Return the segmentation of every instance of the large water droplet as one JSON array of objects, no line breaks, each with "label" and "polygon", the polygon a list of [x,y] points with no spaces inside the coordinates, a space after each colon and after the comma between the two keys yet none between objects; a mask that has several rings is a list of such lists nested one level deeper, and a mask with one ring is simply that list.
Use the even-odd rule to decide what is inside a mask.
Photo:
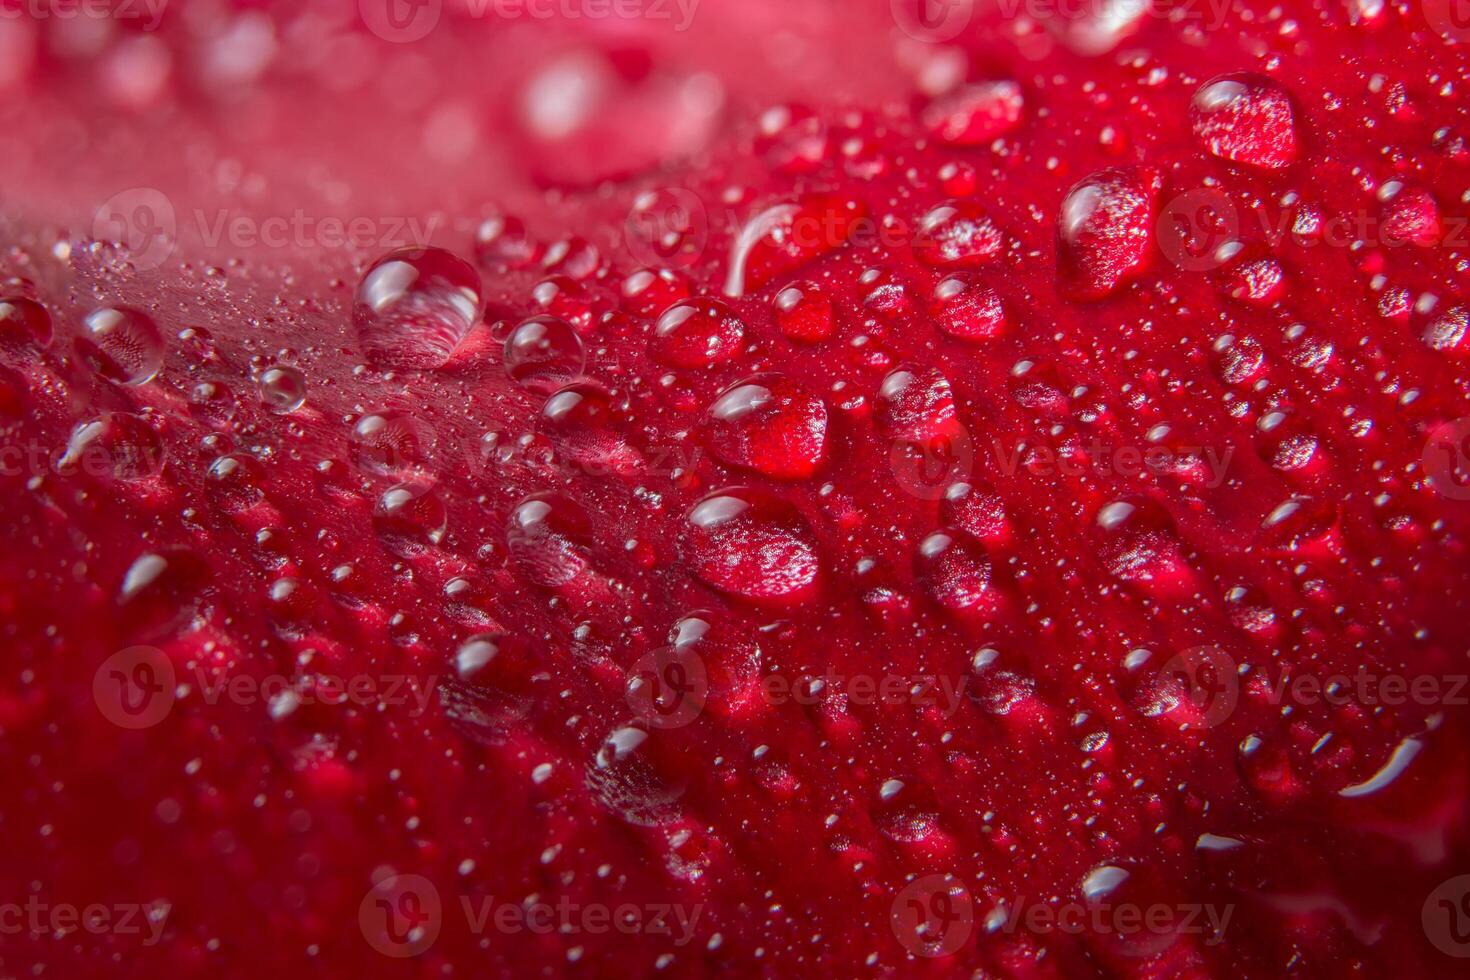
[{"label": "large water droplet", "polygon": [[825,460],[828,419],[825,403],[782,374],[761,374],[740,381],[725,390],[711,406],[706,418],[706,441],[716,456],[726,463],[750,469],[774,478],[792,480],[809,478]]},{"label": "large water droplet", "polygon": [[655,327],[654,354],[663,362],[684,368],[701,368],[727,361],[739,352],[744,342],[745,326],[741,318],[722,301],[704,299],[690,299],[676,303],[663,313]]},{"label": "large water droplet", "polygon": [[398,249],[380,258],[366,272],[358,288],[354,308],[354,320],[363,348],[372,363],[385,368],[435,369],[447,362],[481,314],[483,301],[480,275],[473,266],[442,248],[417,246]]},{"label": "large water droplet", "polygon": [[373,514],[373,526],[380,540],[388,551],[402,558],[413,558],[424,554],[439,544],[446,530],[447,516],[444,504],[433,488],[416,483],[398,485],[385,491],[378,501]]},{"label": "large water droplet", "polygon": [[1061,206],[1058,227],[1058,259],[1063,288],[1072,298],[1087,300],[1103,298],[1144,273],[1151,263],[1158,197],[1163,180],[1157,171],[1146,167],[1099,170],[1073,186]]},{"label": "large water droplet", "polygon": [[159,329],[150,317],[139,311],[126,308],[102,308],[89,313],[83,321],[83,332],[76,342],[77,351],[84,364],[103,378],[124,385],[140,385],[152,380],[162,368],[165,348]]},{"label": "large water droplet", "polygon": [[523,321],[507,338],[504,351],[504,366],[509,375],[520,384],[534,391],[548,393],[578,377],[585,366],[585,350],[581,339],[570,325],[558,317],[543,315]]},{"label": "large water droplet", "polygon": [[812,598],[819,587],[820,565],[810,527],[795,507],[778,498],[749,488],[734,487],[718,491],[701,500],[690,512],[682,550],[694,573],[709,586],[731,595],[763,603],[796,604]]},{"label": "large water droplet", "polygon": [[1266,169],[1282,169],[1296,159],[1298,148],[1292,105],[1287,93],[1274,81],[1255,73],[1236,73],[1218,77],[1206,82],[1194,95],[1190,109],[1190,119],[1194,134],[1212,154],[1223,159]]}]

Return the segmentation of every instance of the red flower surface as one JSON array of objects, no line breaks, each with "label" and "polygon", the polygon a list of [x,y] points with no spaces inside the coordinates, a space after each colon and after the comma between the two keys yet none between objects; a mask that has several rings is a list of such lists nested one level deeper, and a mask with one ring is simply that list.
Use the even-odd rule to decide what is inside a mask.
[{"label": "red flower surface", "polygon": [[1460,976],[1470,954],[1470,379],[1466,367],[1469,32],[1451,4],[965,0],[321,0],[3,0],[0,34],[0,975],[8,977],[960,976],[1057,977]]}]

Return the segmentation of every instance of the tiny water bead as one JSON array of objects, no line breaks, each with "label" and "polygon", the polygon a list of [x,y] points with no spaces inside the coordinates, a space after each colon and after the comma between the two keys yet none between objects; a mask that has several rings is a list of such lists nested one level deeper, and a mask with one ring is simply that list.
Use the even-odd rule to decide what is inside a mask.
[{"label": "tiny water bead", "polygon": [[1217,77],[1205,83],[1194,95],[1190,108],[1190,119],[1194,134],[1210,152],[1221,159],[1269,170],[1281,169],[1291,164],[1298,156],[1298,143],[1292,103],[1285,90],[1269,78],[1253,73],[1236,73]]},{"label": "tiny water bead", "polygon": [[31,347],[44,349],[50,345],[53,337],[53,328],[51,315],[43,305],[31,299],[20,297],[0,299],[0,350],[13,350]]},{"label": "tiny water bead", "polygon": [[354,307],[354,320],[363,349],[374,366],[397,369],[435,369],[446,363],[482,314],[483,300],[480,273],[466,261],[439,247],[413,247],[400,248],[380,258],[367,270],[357,290]]},{"label": "tiny water bead", "polygon": [[163,365],[165,345],[158,327],[147,314],[128,308],[103,308],[92,311],[84,318],[82,334],[76,340],[77,352],[84,364],[99,376],[118,384],[133,386],[145,384],[157,376]]},{"label": "tiny water bead", "polygon": [[799,511],[785,500],[751,488],[733,487],[711,493],[689,511],[683,543],[683,554],[694,574],[708,585],[731,596],[763,604],[794,605],[814,598],[820,586],[820,563],[811,529]]},{"label": "tiny water bead", "polygon": [[277,414],[291,414],[306,402],[307,386],[306,377],[302,371],[294,367],[284,366],[269,368],[260,375],[259,388],[262,404],[270,411]]},{"label": "tiny water bead", "polygon": [[717,457],[728,464],[750,469],[776,479],[795,480],[810,478],[823,463],[826,453],[828,414],[824,402],[784,375],[771,373],[752,376],[727,388],[712,404],[706,416],[706,442]]},{"label": "tiny water bead", "polygon": [[658,359],[670,365],[692,369],[711,366],[729,360],[741,350],[745,339],[745,324],[729,306],[718,300],[690,299],[675,303],[661,315],[655,328],[654,353]]},{"label": "tiny water bead", "polygon": [[516,382],[533,391],[549,393],[580,376],[585,366],[585,348],[574,328],[563,319],[543,314],[524,321],[513,330],[505,342],[503,363],[507,372]]}]

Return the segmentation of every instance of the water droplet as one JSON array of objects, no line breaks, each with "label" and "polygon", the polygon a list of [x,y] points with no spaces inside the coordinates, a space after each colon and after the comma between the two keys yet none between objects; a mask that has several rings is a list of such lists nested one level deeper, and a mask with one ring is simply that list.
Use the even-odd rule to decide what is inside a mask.
[{"label": "water droplet", "polygon": [[1206,82],[1196,93],[1191,103],[1190,118],[1194,134],[1212,154],[1223,159],[1266,169],[1282,169],[1297,158],[1298,144],[1291,101],[1285,90],[1272,80],[1254,73],[1236,73],[1218,77]]},{"label": "water droplet", "polygon": [[1015,81],[999,80],[964,84],[931,100],[922,110],[920,118],[925,128],[941,142],[953,146],[971,147],[985,145],[1018,129],[1024,120],[1025,100],[1020,86]]},{"label": "water droplet", "polygon": [[504,366],[509,375],[520,384],[534,391],[548,393],[578,377],[585,367],[585,350],[581,339],[570,325],[560,318],[544,315],[528,319],[515,328],[506,341],[504,351]]},{"label": "water droplet", "polygon": [[906,366],[891,371],[881,382],[878,394],[878,425],[887,437],[921,443],[931,443],[953,438],[962,430],[957,414],[950,383],[937,369]]},{"label": "water droplet", "polygon": [[294,367],[282,366],[269,368],[261,374],[259,381],[260,397],[266,408],[275,414],[291,414],[306,402],[307,384],[304,373]]},{"label": "water droplet", "polygon": [[1131,497],[1107,504],[1099,510],[1096,520],[1100,557],[1109,574],[1124,581],[1165,583],[1179,580],[1187,576],[1188,570],[1183,561],[1172,518],[1159,504],[1145,498]]},{"label": "water droplet", "polygon": [[36,301],[21,297],[0,299],[0,350],[14,351],[29,348],[44,349],[50,345],[53,335],[52,319],[46,308]]},{"label": "water droplet", "polygon": [[83,323],[83,332],[76,342],[77,351],[83,362],[98,375],[119,384],[133,386],[145,384],[157,376],[163,365],[165,347],[161,334],[152,319],[142,312],[125,308],[102,308],[88,314]]},{"label": "water droplet", "polygon": [[931,598],[946,610],[962,617],[987,617],[998,611],[1001,605],[1001,595],[994,585],[992,563],[982,547],[958,531],[942,530],[928,535],[919,544],[916,559],[916,573]]},{"label": "water droplet", "polygon": [[830,338],[834,330],[835,322],[832,299],[819,285],[808,281],[799,281],[787,286],[776,294],[773,300],[773,311],[777,323],[784,337],[798,343],[817,343]]},{"label": "water droplet", "polygon": [[962,341],[977,342],[993,338],[1004,333],[1008,325],[1005,311],[999,293],[990,287],[974,284],[959,276],[951,276],[939,282],[934,291],[929,311],[931,316],[945,334]]},{"label": "water droplet", "polygon": [[127,413],[112,413],[82,424],[74,429],[64,453],[55,465],[57,473],[68,476],[80,474],[95,478],[134,481],[150,478],[160,473],[165,463],[165,452],[159,436],[144,418]]},{"label": "water droplet", "polygon": [[396,485],[384,492],[377,502],[373,515],[373,528],[387,551],[403,558],[413,558],[425,554],[440,543],[446,531],[447,515],[444,504],[432,487],[419,483]]},{"label": "water droplet", "polygon": [[996,261],[1004,245],[1004,235],[983,208],[973,201],[949,201],[932,209],[920,219],[913,247],[916,257],[927,265],[940,268],[977,268]]},{"label": "water droplet", "polygon": [[446,363],[481,315],[483,299],[480,275],[473,266],[442,248],[413,246],[395,250],[380,258],[366,272],[358,288],[354,308],[354,321],[363,347],[371,363],[385,368],[434,369]]},{"label": "water droplet", "polygon": [[683,368],[700,368],[724,362],[735,356],[744,344],[745,325],[735,312],[719,300],[691,299],[676,303],[663,313],[656,326],[653,352],[663,362]]},{"label": "water droplet", "polygon": [[677,803],[684,791],[682,786],[668,781],[651,755],[650,733],[642,728],[627,726],[613,730],[604,741],[586,772],[586,781],[589,788],[604,805],[629,823],[639,826],[653,826],[667,822],[677,814]]},{"label": "water droplet", "polygon": [[1063,288],[1074,299],[1089,300],[1101,299],[1141,276],[1151,266],[1153,234],[1162,179],[1157,171],[1146,167],[1101,170],[1083,179],[1070,190],[1060,209],[1058,229],[1058,259]]},{"label": "water droplet", "polygon": [[573,581],[585,573],[591,564],[588,551],[590,523],[583,508],[559,493],[539,493],[526,498],[513,511],[509,520],[506,535],[510,558],[518,574],[534,584],[546,588],[557,588]]},{"label": "water droplet", "polygon": [[820,565],[810,527],[794,506],[776,497],[749,488],[735,487],[715,492],[702,500],[690,511],[682,550],[693,572],[709,586],[733,596],[757,602],[795,605],[813,598],[819,587]]},{"label": "water droplet", "polygon": [[227,512],[238,513],[252,508],[263,500],[265,476],[259,463],[252,457],[242,454],[229,454],[216,458],[211,464],[206,475],[208,485],[213,498],[217,505]]},{"label": "water droplet", "polygon": [[825,460],[828,419],[825,403],[782,374],[760,374],[738,382],[723,391],[708,410],[705,426],[706,442],[717,457],[728,464],[750,469],[776,479],[793,480],[810,478]]}]

